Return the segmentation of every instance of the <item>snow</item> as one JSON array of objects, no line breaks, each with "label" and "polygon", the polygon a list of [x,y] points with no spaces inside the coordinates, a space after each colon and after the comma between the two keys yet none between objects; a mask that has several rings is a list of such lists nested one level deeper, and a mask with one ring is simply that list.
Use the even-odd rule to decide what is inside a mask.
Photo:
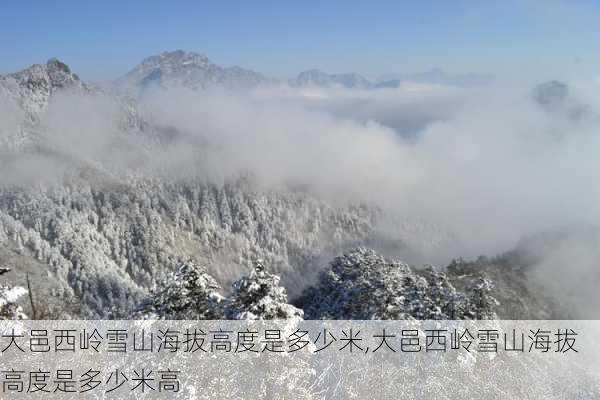
[{"label": "snow", "polygon": [[25,288],[18,286],[10,288],[4,288],[0,289],[0,307],[4,306],[9,303],[13,303],[17,301],[21,297],[28,293]]}]

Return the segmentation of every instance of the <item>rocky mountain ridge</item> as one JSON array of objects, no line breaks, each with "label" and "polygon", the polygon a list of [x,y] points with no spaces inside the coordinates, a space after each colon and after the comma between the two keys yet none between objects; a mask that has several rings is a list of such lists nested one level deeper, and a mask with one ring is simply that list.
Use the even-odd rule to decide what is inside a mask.
[{"label": "rocky mountain ridge", "polygon": [[236,66],[230,67],[222,67],[212,62],[205,55],[179,50],[166,52],[146,58],[123,77],[117,80],[117,85],[142,91],[151,88],[186,88],[196,90],[217,87],[223,87],[229,89],[247,89],[271,82],[270,79],[256,72]]}]

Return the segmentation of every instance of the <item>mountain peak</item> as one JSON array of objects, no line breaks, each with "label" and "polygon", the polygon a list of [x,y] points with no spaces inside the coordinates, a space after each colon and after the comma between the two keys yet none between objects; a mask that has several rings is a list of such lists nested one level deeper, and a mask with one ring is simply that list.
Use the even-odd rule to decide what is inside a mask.
[{"label": "mountain peak", "polygon": [[13,79],[20,85],[24,85],[31,88],[38,87],[46,87],[50,92],[60,88],[81,87],[85,86],[77,75],[72,72],[68,65],[57,58],[51,58],[45,64],[35,64],[23,70],[8,75],[5,77]]},{"label": "mountain peak", "polygon": [[49,59],[46,64],[47,68],[50,70],[60,71],[64,73],[69,74],[71,73],[71,71],[67,64],[66,64],[55,57],[54,57],[50,59]]},{"label": "mountain peak", "polygon": [[17,102],[30,117],[33,121],[45,109],[52,95],[57,92],[63,90],[89,90],[88,86],[84,84],[76,74],[72,73],[67,64],[56,58],[52,58],[44,64],[35,64],[23,70],[3,76],[0,75],[0,93],[4,93]]},{"label": "mountain peak", "polygon": [[206,55],[192,52],[188,52],[181,50],[177,50],[173,51],[165,51],[157,55],[155,55],[145,58],[140,65],[155,66],[160,66],[164,67],[168,66],[187,65],[191,65],[206,66],[212,63]]},{"label": "mountain peak", "polygon": [[146,58],[131,71],[117,81],[117,83],[131,89],[143,90],[149,87],[159,87],[163,88],[184,87],[195,90],[218,86],[233,89],[254,87],[269,80],[256,72],[237,67],[222,67],[210,61],[206,55],[180,50],[167,51]]}]

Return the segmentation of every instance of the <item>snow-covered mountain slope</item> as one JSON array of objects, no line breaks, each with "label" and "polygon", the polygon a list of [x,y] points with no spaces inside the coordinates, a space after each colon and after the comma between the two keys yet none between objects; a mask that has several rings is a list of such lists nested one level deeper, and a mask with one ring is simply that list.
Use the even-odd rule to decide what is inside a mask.
[{"label": "snow-covered mountain slope", "polygon": [[[17,72],[5,75],[0,75],[0,114],[7,120],[0,124],[0,149],[22,149],[31,145],[39,147],[46,144],[43,137],[47,127],[44,118],[54,99],[66,97],[97,100],[101,98],[114,105],[120,112],[119,122],[124,130],[131,129],[140,129],[143,123],[139,117],[137,107],[133,99],[115,92],[107,92],[93,85],[83,82],[67,65],[56,58],[52,58],[45,64],[36,64]],[[71,109],[72,117],[77,119],[77,109]],[[77,100],[71,103],[77,104]]]},{"label": "snow-covered mountain slope", "polygon": [[76,74],[72,73],[70,69],[67,65],[55,58],[52,58],[45,65],[37,64],[18,72],[2,76],[0,74],[0,93],[16,102],[27,114],[30,119],[36,119],[47,107],[51,96],[62,90],[87,91],[92,90],[89,86],[82,82]]},{"label": "snow-covered mountain slope", "polygon": [[[258,258],[263,259],[270,270],[280,275],[291,296],[296,296],[313,280],[330,258],[347,248],[365,244],[376,245],[382,234],[377,228],[386,217],[379,211],[366,207],[334,207],[308,194],[282,190],[259,190],[245,180],[228,183],[223,186],[196,181],[173,183],[148,179],[115,180],[102,183],[78,178],[64,182],[62,186],[42,188],[7,187],[0,190],[0,244],[8,250],[0,254],[0,263],[11,265],[19,275],[19,264],[43,265],[52,282],[56,291],[67,297],[77,296],[82,299],[86,313],[92,316],[108,316],[107,312],[127,312],[146,291],[181,262],[190,259],[208,266],[211,274],[225,287],[249,268],[251,261]],[[407,245],[398,237],[394,240],[397,253]]]},{"label": "snow-covered mountain slope", "polygon": [[27,143],[35,133],[36,127],[40,121],[40,117],[48,107],[51,97],[60,92],[67,91],[78,93],[90,92],[91,88],[80,80],[78,76],[72,73],[67,65],[54,58],[43,64],[36,64],[18,72],[0,76],[0,110],[5,121],[0,124],[0,148],[13,148],[21,146]]},{"label": "snow-covered mountain slope", "polygon": [[246,89],[255,87],[259,85],[271,82],[271,80],[256,72],[235,66],[231,67],[222,67],[209,60],[205,55],[179,50],[170,52],[166,52],[146,58],[138,65],[124,76],[117,80],[116,85],[137,91],[154,87],[171,88],[184,87],[190,89],[205,89],[213,87],[221,87],[229,89]]}]

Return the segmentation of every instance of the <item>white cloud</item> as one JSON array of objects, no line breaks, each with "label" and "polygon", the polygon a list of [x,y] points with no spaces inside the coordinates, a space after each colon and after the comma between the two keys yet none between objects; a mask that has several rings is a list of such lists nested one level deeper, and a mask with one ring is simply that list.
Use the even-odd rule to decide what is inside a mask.
[{"label": "white cloud", "polygon": [[[166,174],[171,178],[198,176],[219,180],[238,173],[251,172],[265,185],[278,186],[288,184],[304,187],[332,202],[359,201],[372,202],[401,216],[423,219],[452,232],[459,238],[455,246],[431,255],[432,261],[462,255],[493,254],[510,248],[523,236],[558,225],[585,222],[600,222],[600,187],[596,173],[600,169],[598,119],[591,117],[576,121],[565,115],[551,115],[532,102],[529,89],[454,89],[430,86],[373,91],[272,88],[251,93],[171,91],[151,93],[142,103],[142,112],[149,121],[162,127],[152,139],[140,133],[124,136],[116,136],[118,112],[103,99],[60,98],[50,108],[43,122],[49,128],[45,136],[60,152],[101,165],[106,169],[121,173],[123,168],[138,173]],[[598,99],[594,92],[583,90],[582,96],[593,110]]]}]

